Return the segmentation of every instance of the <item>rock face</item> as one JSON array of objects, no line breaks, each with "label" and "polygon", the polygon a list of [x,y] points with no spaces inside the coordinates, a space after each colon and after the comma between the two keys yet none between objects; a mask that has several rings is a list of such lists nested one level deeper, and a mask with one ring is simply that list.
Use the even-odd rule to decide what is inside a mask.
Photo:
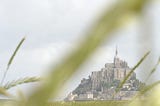
[{"label": "rock face", "polygon": [[92,73],[88,78],[88,79],[83,78],[81,81],[81,82],[77,88],[74,91],[69,94],[67,98],[65,98],[66,101],[85,100],[83,101],[88,100],[129,100],[138,92],[141,87],[145,85],[145,84],[139,81],[136,77],[136,73],[133,73],[129,78],[127,81],[116,95],[113,96],[114,93],[115,95],[115,91],[116,89],[120,83],[128,74],[131,70],[131,69],[125,61],[119,59],[117,55],[118,55],[118,52],[116,48],[115,58],[114,56],[114,58],[113,63],[106,63],[104,69],[103,67],[100,71],[92,72]]}]

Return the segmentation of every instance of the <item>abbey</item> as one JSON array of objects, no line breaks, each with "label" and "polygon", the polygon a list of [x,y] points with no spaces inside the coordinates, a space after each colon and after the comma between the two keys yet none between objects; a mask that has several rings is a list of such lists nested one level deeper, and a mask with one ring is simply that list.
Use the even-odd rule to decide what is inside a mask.
[{"label": "abbey", "polygon": [[65,98],[66,101],[81,100],[111,100],[115,99],[122,100],[126,100],[130,99],[138,92],[141,87],[145,85],[145,84],[139,81],[136,77],[136,73],[132,73],[132,74],[127,81],[123,86],[120,91],[120,92],[116,94],[114,98],[113,99],[113,94],[114,94],[116,89],[119,85],[122,80],[126,77],[131,70],[131,69],[126,62],[118,58],[118,51],[116,47],[115,55],[113,61],[113,63],[106,63],[104,67],[99,71],[92,72],[92,74],[87,78],[89,79],[82,79],[80,84],[79,85],[74,91],[69,94],[67,98]]},{"label": "abbey", "polygon": [[[101,90],[101,88],[102,88],[104,84],[111,83],[114,81],[122,81],[127,75],[130,71],[132,69],[128,66],[127,62],[120,60],[117,55],[118,55],[118,52],[116,48],[116,52],[113,63],[106,63],[104,68],[101,69],[101,71],[94,72],[93,71],[91,76],[92,86],[92,90]],[[136,79],[136,75],[137,74],[133,73],[130,78],[131,79]]]}]

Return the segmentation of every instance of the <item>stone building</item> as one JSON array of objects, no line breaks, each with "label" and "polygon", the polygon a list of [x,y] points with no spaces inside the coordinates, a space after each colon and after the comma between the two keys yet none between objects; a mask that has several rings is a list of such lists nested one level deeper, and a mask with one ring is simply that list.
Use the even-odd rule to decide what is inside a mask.
[{"label": "stone building", "polygon": [[133,73],[126,82],[121,89],[121,91],[114,97],[116,98],[112,98],[113,94],[120,83],[128,74],[131,70],[126,61],[124,61],[119,58],[118,57],[118,51],[116,47],[115,55],[113,61],[113,63],[106,63],[104,67],[99,71],[92,72],[88,79],[82,79],[82,80],[78,87],[71,93],[68,96],[65,100],[104,100],[110,100],[114,99],[119,100],[123,98],[124,99],[130,98],[137,92],[142,85],[146,85],[145,84],[139,81],[136,77],[136,73]]}]

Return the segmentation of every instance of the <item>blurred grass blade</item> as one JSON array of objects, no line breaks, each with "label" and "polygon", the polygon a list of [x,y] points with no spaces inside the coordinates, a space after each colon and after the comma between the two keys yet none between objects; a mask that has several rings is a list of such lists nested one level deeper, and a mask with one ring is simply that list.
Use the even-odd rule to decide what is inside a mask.
[{"label": "blurred grass blade", "polygon": [[150,53],[151,52],[147,52],[140,60],[131,70],[127,75],[124,80],[120,83],[116,91],[116,92],[120,92],[119,91],[126,82],[131,75],[132,75],[136,68],[140,67],[139,66],[146,58]]},{"label": "blurred grass blade", "polygon": [[7,70],[8,70],[13,61],[13,60],[21,46],[25,40],[25,37],[23,38],[22,39],[15,50],[13,54],[9,60],[8,64],[7,65]]},{"label": "blurred grass blade", "polygon": [[11,89],[10,88],[23,84],[36,82],[41,80],[39,79],[41,78],[33,77],[25,77],[27,78],[23,78],[16,80],[15,80],[11,82],[6,83],[3,87],[3,88],[7,89]]},{"label": "blurred grass blade", "polygon": [[160,56],[156,64],[150,72],[147,78],[146,79],[147,82],[150,77],[156,70],[160,63]]},{"label": "blurred grass blade", "polygon": [[19,99],[18,100],[17,102],[16,100],[16,105],[13,106],[27,106],[25,105],[27,101],[27,99],[23,93],[23,92],[19,90],[17,93]]},{"label": "blurred grass blade", "polygon": [[[27,100],[26,96],[24,94],[21,89],[18,89],[17,91],[18,101],[19,99],[22,104],[25,103]],[[24,105],[20,105],[22,106]]]},{"label": "blurred grass blade", "polygon": [[0,95],[2,95],[8,97],[11,95],[6,91],[7,90],[1,87],[0,88]]},{"label": "blurred grass blade", "polygon": [[1,81],[1,85],[2,85],[4,81],[7,74],[8,70],[10,67],[10,66],[12,63],[14,59],[14,58],[16,55],[21,46],[25,40],[25,37],[23,38],[22,39],[16,48],[14,52],[9,60],[8,65],[7,63],[7,67]]},{"label": "blurred grass blade", "polygon": [[112,32],[121,26],[122,26],[122,20],[125,20],[127,15],[138,13],[140,12],[144,4],[147,0],[119,0],[118,3],[114,5],[115,6],[108,11],[108,10],[106,11],[104,15],[93,28],[86,36],[86,38],[82,44],[79,45],[81,46],[76,48],[78,49],[74,52],[65,60],[58,66],[54,69],[51,69],[51,72],[47,77],[46,83],[33,94],[29,99],[29,101],[27,105],[25,106],[44,106],[46,102],[52,95],[54,98],[60,88],[63,87],[64,84],[82,64],[96,49],[96,48],[101,45],[111,33]]},{"label": "blurred grass blade", "polygon": [[140,90],[138,94],[136,94],[134,98],[131,100],[134,101],[139,98],[142,98],[140,97],[145,95],[144,94],[151,90],[155,87],[159,85],[160,83],[160,81],[156,81],[158,82],[155,82],[152,84],[145,86]]},{"label": "blurred grass blade", "polygon": [[149,91],[155,87],[160,84],[160,81],[158,81],[154,83],[143,88],[140,92],[140,96],[144,94]]}]

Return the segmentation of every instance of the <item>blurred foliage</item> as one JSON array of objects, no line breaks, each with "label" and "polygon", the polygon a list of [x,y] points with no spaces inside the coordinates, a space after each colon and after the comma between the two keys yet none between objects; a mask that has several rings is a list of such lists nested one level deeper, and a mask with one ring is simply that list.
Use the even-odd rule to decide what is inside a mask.
[{"label": "blurred foliage", "polygon": [[[91,29],[86,35],[84,39],[79,45],[76,50],[63,60],[64,61],[55,68],[51,68],[49,74],[46,78],[43,85],[36,90],[28,99],[29,100],[19,100],[19,102],[12,101],[13,103],[4,104],[4,106],[13,106],[15,103],[15,106],[47,106],[45,105],[54,106],[85,106],[107,106],[105,105],[112,106],[119,106],[123,105],[136,106],[151,106],[151,105],[155,106],[159,106],[159,100],[155,97],[159,97],[159,92],[157,95],[158,90],[155,90],[155,94],[154,92],[149,98],[145,97],[144,99],[144,95],[145,93],[150,91],[156,87],[159,83],[159,81],[152,84],[144,87],[140,90],[140,94],[134,98],[130,101],[103,101],[81,102],[58,102],[48,103],[51,97],[55,98],[58,93],[60,88],[63,87],[64,84],[77,70],[89,57],[96,49],[98,47],[110,36],[112,32],[121,27],[127,22],[123,21],[130,16],[139,15],[141,12],[144,6],[148,0],[119,0],[111,9],[104,12],[104,14]],[[134,72],[149,54],[149,52],[148,52],[140,60],[135,66],[125,79],[120,83],[119,88],[121,88],[130,75]],[[150,76],[155,72],[156,68],[158,65],[156,63],[156,65],[153,69],[149,75]],[[2,94],[6,94],[2,88]]]}]

